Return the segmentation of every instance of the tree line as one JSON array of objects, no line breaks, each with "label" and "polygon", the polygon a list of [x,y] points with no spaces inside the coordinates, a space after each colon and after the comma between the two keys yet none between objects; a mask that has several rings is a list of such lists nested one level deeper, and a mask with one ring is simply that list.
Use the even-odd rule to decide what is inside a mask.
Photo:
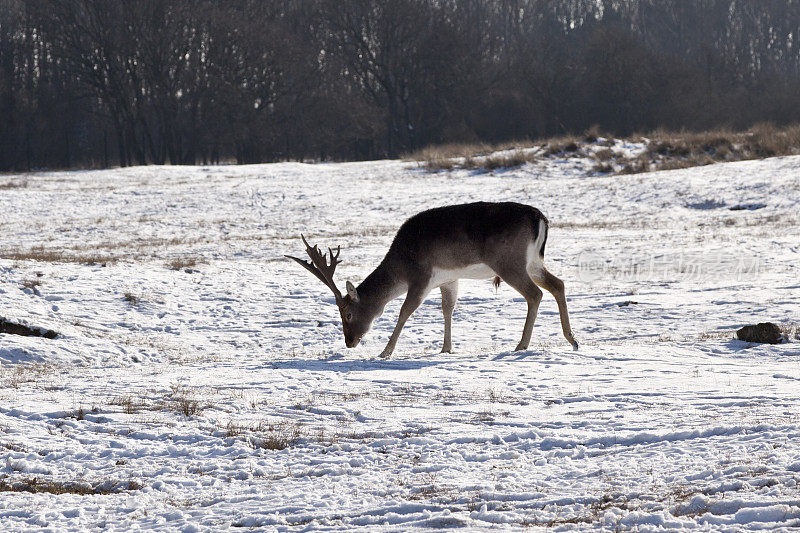
[{"label": "tree line", "polygon": [[252,163],[283,160],[345,160],[394,157],[432,143],[512,140],[582,131],[594,125],[618,136],[657,128],[701,130],[719,126],[744,128],[761,121],[800,122],[800,0],[317,0],[0,0],[0,171],[143,164]]}]

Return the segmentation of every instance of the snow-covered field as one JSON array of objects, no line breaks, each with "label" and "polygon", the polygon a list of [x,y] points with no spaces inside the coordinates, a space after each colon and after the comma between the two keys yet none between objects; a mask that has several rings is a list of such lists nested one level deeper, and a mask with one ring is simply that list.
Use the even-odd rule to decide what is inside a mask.
[{"label": "snow-covered field", "polygon": [[[394,161],[345,164],[281,164],[238,167],[154,167],[0,177],[0,317],[59,332],[57,339],[0,334],[0,530],[160,529],[165,530],[402,530],[450,526],[483,529],[764,529],[800,527],[800,340],[778,345],[751,345],[732,339],[738,326],[768,320],[793,328],[800,322],[800,156],[627,176],[587,176],[585,161],[572,158],[499,173],[427,173],[409,163]],[[561,335],[554,300],[546,293],[528,352],[515,353],[527,305],[504,283],[496,293],[489,281],[463,281],[454,320],[454,354],[439,354],[443,326],[437,290],[411,318],[390,361],[377,358],[391,331],[402,299],[394,301],[359,348],[347,351],[330,291],[282,254],[303,254],[300,232],[319,245],[342,245],[338,282],[359,281],[378,263],[403,219],[428,207],[478,200],[514,200],[538,206],[552,221],[545,263],[566,283],[572,321],[581,349],[575,353]]]}]

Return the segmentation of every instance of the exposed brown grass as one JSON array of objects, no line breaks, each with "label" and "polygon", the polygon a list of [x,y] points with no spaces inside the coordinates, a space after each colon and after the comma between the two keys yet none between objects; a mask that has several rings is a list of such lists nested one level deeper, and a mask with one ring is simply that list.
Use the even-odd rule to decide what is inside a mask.
[{"label": "exposed brown grass", "polygon": [[137,399],[130,395],[124,396],[113,398],[109,401],[110,405],[120,406],[125,414],[133,414],[145,407],[145,403],[142,401]]},{"label": "exposed brown grass", "polygon": [[600,134],[596,126],[579,135],[561,136],[535,140],[524,140],[492,144],[484,143],[454,143],[430,146],[405,155],[403,159],[407,161],[415,161],[431,172],[460,169],[490,171],[502,168],[511,168],[535,161],[538,157],[548,157],[556,155],[575,155],[581,153],[581,144],[597,142]]},{"label": "exposed brown grass", "polygon": [[609,174],[614,172],[614,167],[608,163],[598,162],[593,167],[593,172],[601,174]]},{"label": "exposed brown grass", "polygon": [[595,158],[600,162],[605,162],[611,160],[615,155],[613,151],[609,148],[606,148],[599,150],[594,153]]},{"label": "exposed brown grass", "polygon": [[25,180],[11,180],[6,182],[0,183],[0,190],[16,189],[28,187],[28,182]]},{"label": "exposed brown grass", "polygon": [[[674,170],[694,167],[709,164],[705,158],[701,161],[697,159],[667,159],[661,162],[657,166],[657,170]],[[632,174],[636,172],[628,172]]]},{"label": "exposed brown grass", "polygon": [[503,168],[511,168],[523,165],[534,160],[536,156],[532,153],[519,149],[511,152],[493,154],[482,159],[482,161],[475,160],[476,168],[482,168],[488,170],[493,170]]},{"label": "exposed brown grass", "polygon": [[[272,422],[263,420],[256,423],[244,424],[230,420],[221,430],[225,438],[241,438],[255,448],[274,450],[282,450],[295,444],[300,440],[302,424],[298,421],[281,420],[276,422]],[[317,442],[323,442],[325,438],[324,428],[320,428],[317,435]]]},{"label": "exposed brown grass", "polygon": [[[800,125],[778,126],[764,122],[742,132],[722,129],[699,133],[657,130],[645,135],[634,135],[627,140],[648,143],[645,152],[633,158],[626,158],[610,148],[614,143],[613,138],[602,135],[596,127],[589,130],[581,136],[563,136],[540,140],[492,145],[484,143],[432,146],[407,155],[404,159],[417,161],[429,171],[465,169],[490,171],[501,168],[511,168],[543,158],[554,157],[591,156],[596,162],[592,170],[597,173],[633,174],[655,170],[668,170],[700,166],[721,162],[800,154]],[[597,146],[597,142],[606,148],[593,151],[583,149],[588,145]]]},{"label": "exposed brown grass", "polygon": [[23,280],[21,284],[23,288],[28,289],[35,289],[40,286],[42,285],[42,281],[39,279],[33,278],[29,278],[31,279],[27,279]]},{"label": "exposed brown grass", "polygon": [[247,428],[246,427],[235,422],[231,420],[227,424],[225,428],[225,437],[228,438],[236,437],[240,436],[244,433]]},{"label": "exposed brown grass", "polygon": [[282,450],[296,443],[300,438],[300,422],[281,421],[277,423],[267,423],[263,424],[259,427],[255,428],[255,432],[262,435],[251,438],[251,442],[256,446],[263,449],[276,450]]},{"label": "exposed brown grass", "polygon": [[458,167],[456,161],[457,160],[445,158],[433,158],[425,161],[425,165],[426,169],[432,172],[447,170],[452,170]]},{"label": "exposed brown grass", "polygon": [[601,137],[605,138],[610,136],[600,131],[599,125],[594,125],[584,132],[583,137],[583,141],[587,143],[592,143],[596,142]]},{"label": "exposed brown grass", "polygon": [[498,150],[496,146],[486,143],[448,143],[446,144],[429,146],[404,155],[403,159],[407,161],[426,161],[444,160],[477,156],[482,155]]},{"label": "exposed brown grass", "polygon": [[171,387],[171,393],[166,403],[163,407],[174,410],[182,414],[187,418],[201,414],[204,409],[204,407],[191,391],[188,390],[181,385],[176,384]]},{"label": "exposed brown grass", "polygon": [[544,151],[545,155],[551,156],[554,155],[571,154],[579,151],[580,143],[579,139],[567,137],[552,139],[547,142]]},{"label": "exposed brown grass", "polygon": [[28,383],[35,383],[48,374],[54,372],[53,365],[46,363],[36,363],[32,364],[22,364],[0,367],[0,385],[17,389],[23,384]]},{"label": "exposed brown grass", "polygon": [[41,247],[37,247],[25,250],[0,250],[0,259],[20,261],[31,261],[61,263],[98,264],[105,265],[115,262],[118,258],[112,255],[91,253],[82,254],[78,253],[71,253],[63,251],[48,250]]},{"label": "exposed brown grass", "polygon": [[739,132],[722,129],[699,133],[687,132],[671,132],[658,130],[647,136],[650,140],[647,152],[653,163],[653,167],[658,170],[666,170],[706,165],[719,162],[757,159],[776,156],[800,154],[800,125],[794,125],[779,127],[769,123],[762,123],[754,126],[748,131]]},{"label": "exposed brown grass", "polygon": [[[531,141],[520,141],[497,144],[478,143],[472,144],[464,143],[448,144],[428,147],[404,156],[404,160],[420,162],[427,170],[434,172],[445,170],[463,169],[476,170],[490,170],[518,166],[529,162],[533,159],[532,154],[522,149],[536,146]],[[510,152],[510,153],[499,154],[495,152]]]},{"label": "exposed brown grass", "polygon": [[176,405],[178,411],[188,418],[188,417],[193,416],[202,412],[202,408],[199,403],[199,401],[189,397],[181,397],[176,400]]},{"label": "exposed brown grass", "polygon": [[650,162],[644,153],[642,156],[626,160],[623,167],[619,172],[621,174],[630,174],[646,172],[651,170]]},{"label": "exposed brown grass", "polygon": [[129,291],[128,291],[123,294],[123,298],[124,300],[132,305],[137,305],[141,302],[141,298],[137,295]]},{"label": "exposed brown grass", "polygon": [[9,481],[5,476],[0,479],[0,492],[10,492],[45,493],[57,495],[65,494],[88,495],[105,495],[128,491],[133,491],[141,489],[142,485],[135,481],[131,481],[119,483],[105,483],[91,484],[84,482],[69,482],[49,480],[41,480],[35,477]]},{"label": "exposed brown grass", "polygon": [[792,324],[790,323],[781,325],[781,331],[785,338],[790,342],[794,340],[800,340],[800,324]]},{"label": "exposed brown grass", "polygon": [[194,267],[198,264],[199,260],[198,258],[191,256],[186,257],[178,257],[173,259],[167,263],[168,267],[174,270],[179,270],[190,269]]},{"label": "exposed brown grass", "polygon": [[[157,237],[126,240],[110,241],[88,244],[81,244],[55,249],[38,246],[30,248],[4,249],[0,250],[0,259],[23,261],[27,260],[44,262],[63,263],[100,264],[104,266],[124,259],[133,260],[154,256],[157,249],[211,242],[211,238],[207,236],[181,236],[167,238]],[[264,236],[247,236],[246,240],[261,240]]]}]

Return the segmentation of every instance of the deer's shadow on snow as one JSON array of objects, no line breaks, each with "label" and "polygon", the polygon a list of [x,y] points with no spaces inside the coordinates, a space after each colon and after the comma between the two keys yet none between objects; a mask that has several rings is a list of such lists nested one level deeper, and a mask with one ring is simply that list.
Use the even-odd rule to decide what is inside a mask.
[{"label": "deer's shadow on snow", "polygon": [[266,362],[263,367],[279,370],[299,370],[346,373],[351,372],[363,372],[397,370],[419,370],[436,366],[468,363],[472,364],[481,361],[522,361],[542,355],[532,350],[516,351],[478,354],[459,354],[423,353],[388,359],[373,358],[363,359],[351,359],[339,354],[335,354],[323,359],[294,359]]},{"label": "deer's shadow on snow", "polygon": [[419,358],[407,359],[348,359],[340,355],[334,355],[325,359],[316,359],[312,360],[306,359],[275,361],[265,364],[267,368],[282,370],[300,370],[344,373],[395,370],[418,370],[451,362],[453,362],[442,358],[420,356]]}]

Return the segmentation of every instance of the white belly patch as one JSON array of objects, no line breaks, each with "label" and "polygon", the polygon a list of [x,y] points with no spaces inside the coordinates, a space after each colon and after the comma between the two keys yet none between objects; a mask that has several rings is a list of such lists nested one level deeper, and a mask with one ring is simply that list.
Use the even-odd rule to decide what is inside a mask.
[{"label": "white belly patch", "polygon": [[457,269],[450,270],[440,269],[434,269],[430,285],[432,289],[443,284],[460,279],[489,279],[495,277],[496,273],[489,267],[484,264],[481,263]]}]

